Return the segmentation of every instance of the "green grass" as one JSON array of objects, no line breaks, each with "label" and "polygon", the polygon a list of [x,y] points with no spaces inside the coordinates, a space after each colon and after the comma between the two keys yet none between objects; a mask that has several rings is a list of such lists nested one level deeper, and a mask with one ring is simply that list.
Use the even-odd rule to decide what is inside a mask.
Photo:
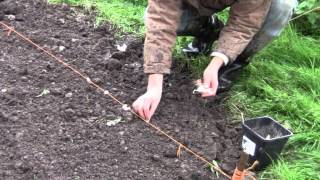
[{"label": "green grass", "polygon": [[[261,177],[267,179],[273,178],[286,180],[313,179],[320,179],[319,173],[320,153],[320,82],[318,78],[320,76],[320,42],[306,37],[299,36],[292,27],[288,27],[282,35],[254,58],[252,63],[247,69],[240,81],[235,87],[230,98],[229,103],[236,106],[241,110],[247,113],[247,117],[266,115],[270,115],[279,120],[288,127],[291,127],[295,135],[290,140],[281,160],[277,162],[266,171],[261,174]],[[234,108],[233,112],[237,112]]]},{"label": "green grass", "polygon": [[132,32],[136,34],[142,35],[144,31],[143,20],[144,11],[145,7],[144,6],[140,6],[136,4],[137,1],[132,0],[133,3],[129,2],[125,0],[49,0],[50,3],[67,3],[72,5],[76,5],[83,6],[87,9],[92,9],[94,6],[97,10],[97,25],[104,21],[110,22],[119,27],[125,32]]},{"label": "green grass", "polygon": [[[235,85],[231,92],[227,103],[230,110],[236,119],[242,119],[238,116],[239,110],[244,113],[246,117],[254,117],[258,116],[269,115],[282,122],[285,126],[290,128],[296,134],[289,140],[288,145],[284,151],[280,160],[276,162],[265,171],[259,174],[261,179],[300,180],[315,180],[320,179],[320,96],[320,41],[310,38],[298,35],[294,27],[288,27],[282,35],[260,53],[255,56],[251,63],[245,70],[242,77]],[[121,28],[125,32],[131,32],[141,36],[144,31],[142,16],[143,17],[145,6],[145,1],[141,0],[97,0],[93,1],[85,0],[49,0],[57,3],[66,2],[75,5],[82,5],[89,9],[94,6],[98,13],[97,22],[99,23],[106,20]],[[196,76],[201,76],[203,70],[207,64],[210,58],[202,56],[203,57],[194,58],[186,62],[191,72]],[[180,47],[186,44],[191,38],[178,38],[175,56],[184,59],[181,53]],[[226,11],[221,16],[226,19]]]}]

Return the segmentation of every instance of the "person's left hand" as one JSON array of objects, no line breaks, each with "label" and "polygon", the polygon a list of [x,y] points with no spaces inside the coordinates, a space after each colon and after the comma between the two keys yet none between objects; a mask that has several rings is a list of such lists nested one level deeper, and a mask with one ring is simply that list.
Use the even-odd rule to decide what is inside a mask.
[{"label": "person's left hand", "polygon": [[218,73],[220,68],[223,64],[224,62],[221,58],[217,57],[214,57],[210,63],[205,70],[203,74],[203,80],[202,82],[205,89],[209,89],[209,91],[208,92],[204,92],[202,93],[202,97],[204,97],[215,96],[218,88],[219,83],[218,82]]}]

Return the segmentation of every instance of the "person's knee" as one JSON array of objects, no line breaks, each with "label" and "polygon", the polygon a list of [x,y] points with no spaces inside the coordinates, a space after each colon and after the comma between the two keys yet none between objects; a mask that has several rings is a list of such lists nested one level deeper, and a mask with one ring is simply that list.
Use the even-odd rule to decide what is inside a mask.
[{"label": "person's knee", "polygon": [[272,37],[278,36],[281,32],[283,28],[287,25],[292,16],[293,12],[296,7],[298,3],[297,0],[273,0],[270,9],[269,14],[266,20],[267,21],[266,23],[265,30],[268,35]]}]

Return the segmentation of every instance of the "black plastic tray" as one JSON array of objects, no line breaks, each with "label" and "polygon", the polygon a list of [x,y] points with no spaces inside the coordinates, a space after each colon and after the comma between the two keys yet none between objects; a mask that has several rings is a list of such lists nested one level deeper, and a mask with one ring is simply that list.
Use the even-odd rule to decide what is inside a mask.
[{"label": "black plastic tray", "polygon": [[[251,151],[249,159],[249,164],[252,164],[255,160],[259,160],[259,164],[256,168],[256,170],[262,170],[278,158],[283,148],[287,142],[289,138],[293,133],[285,128],[279,123],[270,117],[266,116],[243,121],[243,126],[244,134],[243,143],[244,149]],[[248,143],[251,148],[248,148]]]}]

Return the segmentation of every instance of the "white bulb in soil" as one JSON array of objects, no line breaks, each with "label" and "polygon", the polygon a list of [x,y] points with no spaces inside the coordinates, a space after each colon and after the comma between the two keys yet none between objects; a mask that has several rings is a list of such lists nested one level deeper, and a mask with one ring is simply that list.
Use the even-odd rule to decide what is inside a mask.
[{"label": "white bulb in soil", "polygon": [[91,84],[92,82],[90,78],[88,77],[87,76],[86,81]]},{"label": "white bulb in soil", "polygon": [[104,93],[104,95],[109,95],[111,93],[107,90],[105,90]]},{"label": "white bulb in soil", "polygon": [[128,111],[132,109],[126,104],[125,103],[122,107],[122,108],[124,111]]},{"label": "white bulb in soil", "polygon": [[193,90],[193,94],[200,93],[207,93],[212,94],[213,93],[211,89],[206,87],[202,85],[200,86],[198,86],[197,89]]},{"label": "white bulb in soil", "polygon": [[127,48],[127,45],[125,44],[121,45],[120,47],[120,45],[116,45],[117,49],[122,52],[125,52]]}]

